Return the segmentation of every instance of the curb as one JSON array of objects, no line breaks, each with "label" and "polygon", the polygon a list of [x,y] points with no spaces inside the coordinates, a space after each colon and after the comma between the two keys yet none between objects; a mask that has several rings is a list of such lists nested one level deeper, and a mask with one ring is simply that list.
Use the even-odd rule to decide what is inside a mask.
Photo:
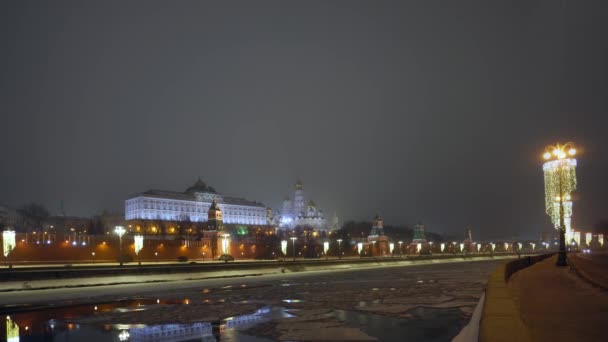
[{"label": "curb", "polygon": [[519,341],[523,342],[532,341],[530,334],[522,320],[518,309],[507,286],[505,279],[505,274],[507,263],[503,263],[493,272],[488,281],[485,296],[485,302],[483,306],[483,311],[480,323],[479,336],[479,341],[483,342],[492,341]]}]

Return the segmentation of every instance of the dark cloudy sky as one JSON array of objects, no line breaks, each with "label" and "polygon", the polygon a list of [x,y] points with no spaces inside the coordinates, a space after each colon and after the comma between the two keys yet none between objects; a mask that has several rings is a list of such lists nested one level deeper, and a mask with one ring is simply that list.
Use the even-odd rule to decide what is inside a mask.
[{"label": "dark cloudy sky", "polygon": [[534,236],[551,226],[544,212],[541,154],[546,144],[573,139],[584,153],[579,157],[579,188],[574,216],[575,226],[587,229],[600,218],[608,218],[608,12],[604,1],[482,1],[217,1],[1,1],[0,6],[0,99],[1,127],[0,202],[16,206],[31,201],[42,203],[56,214],[63,199],[68,215],[92,215],[104,209],[121,210],[126,195],[152,188],[183,190],[200,177],[221,192],[238,195],[276,207],[301,176],[306,194],[316,200],[330,216],[335,210],[342,219],[370,219],[377,211],[390,223],[425,222],[431,231],[461,234],[468,223],[479,238]]}]

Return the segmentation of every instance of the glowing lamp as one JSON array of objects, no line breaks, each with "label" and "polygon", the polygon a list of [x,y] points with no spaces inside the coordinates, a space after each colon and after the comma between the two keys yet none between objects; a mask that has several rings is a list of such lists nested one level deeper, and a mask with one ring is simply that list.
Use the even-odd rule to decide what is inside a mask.
[{"label": "glowing lamp", "polygon": [[11,230],[5,230],[2,235],[3,237],[3,253],[4,257],[8,257],[9,253],[11,253],[13,249],[14,249],[16,244],[15,241],[15,231]]},{"label": "glowing lamp", "polygon": [[144,237],[141,235],[135,235],[134,238],[134,250],[136,255],[138,255],[138,254],[143,248]]},{"label": "glowing lamp", "polygon": [[223,237],[222,244],[222,254],[229,254],[229,240],[230,234],[225,233],[221,235]]}]

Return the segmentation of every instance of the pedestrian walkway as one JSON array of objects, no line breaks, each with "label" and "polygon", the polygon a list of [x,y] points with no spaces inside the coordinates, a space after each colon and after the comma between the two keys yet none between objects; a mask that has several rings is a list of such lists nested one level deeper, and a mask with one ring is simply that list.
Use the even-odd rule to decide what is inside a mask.
[{"label": "pedestrian walkway", "polygon": [[548,259],[515,273],[510,279],[508,284],[521,315],[521,318],[528,329],[534,341],[606,341],[608,337],[606,330],[608,307],[608,292],[600,290],[581,278],[572,270],[568,267],[555,267],[556,256]]}]

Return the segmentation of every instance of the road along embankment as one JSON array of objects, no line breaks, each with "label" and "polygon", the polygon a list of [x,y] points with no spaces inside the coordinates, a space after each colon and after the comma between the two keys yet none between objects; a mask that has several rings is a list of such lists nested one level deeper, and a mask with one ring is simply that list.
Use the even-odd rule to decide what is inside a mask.
[{"label": "road along embankment", "polygon": [[266,274],[349,269],[372,267],[383,267],[400,266],[479,261],[510,258],[514,255],[487,256],[483,255],[470,256],[417,257],[413,258],[364,258],[360,259],[291,261],[226,263],[210,264],[188,264],[112,267],[76,267],[64,269],[13,269],[11,275],[0,282],[0,291],[11,291],[76,287],[174,281],[253,276]]}]

